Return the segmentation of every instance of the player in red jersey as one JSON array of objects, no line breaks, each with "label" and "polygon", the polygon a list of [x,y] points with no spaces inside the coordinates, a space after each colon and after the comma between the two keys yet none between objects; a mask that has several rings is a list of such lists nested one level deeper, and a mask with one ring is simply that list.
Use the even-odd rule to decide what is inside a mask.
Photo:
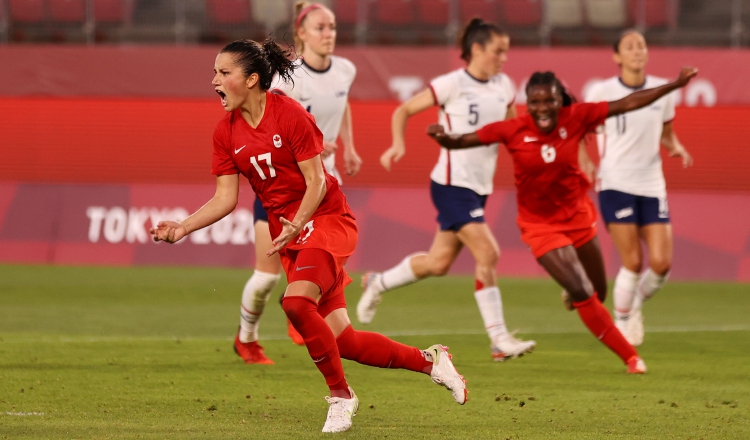
[{"label": "player in red jersey", "polygon": [[580,169],[578,155],[580,139],[609,117],[644,107],[670,92],[686,85],[696,73],[696,69],[684,68],[675,82],[658,87],[636,92],[616,101],[585,104],[574,104],[552,72],[536,72],[526,85],[528,114],[511,120],[492,123],[473,133],[456,136],[446,135],[441,125],[431,125],[427,132],[442,146],[449,149],[468,148],[498,142],[505,144],[513,159],[518,208],[518,223],[523,240],[543,267],[569,294],[582,320],[592,333],[619,356],[627,364],[629,373],[645,373],[646,367],[633,346],[627,342],[602,304],[606,294],[606,276],[595,226],[596,214],[593,203],[587,194],[590,182]]},{"label": "player in red jersey", "polygon": [[266,255],[279,254],[288,282],[282,306],[287,316],[302,336],[311,358],[324,377],[331,393],[328,416],[322,432],[348,431],[358,407],[358,399],[345,379],[341,357],[372,366],[410,370],[430,374],[433,381],[450,389],[457,403],[464,404],[467,396],[465,383],[454,367],[446,348],[436,344],[424,351],[395,342],[380,334],[353,330],[347,313],[343,287],[351,281],[343,267],[356,245],[358,227],[335,178],[326,172],[322,162],[323,138],[312,116],[293,99],[268,92],[274,74],[290,81],[294,64],[272,39],[261,44],[247,39],[226,45],[216,57],[213,84],[227,113],[215,129],[212,172],[217,176],[216,194],[202,207],[183,221],[163,221],[150,230],[155,241],[177,242],[190,233],[216,222],[231,212],[238,202],[240,173],[247,178],[269,215],[269,227],[274,240]]}]

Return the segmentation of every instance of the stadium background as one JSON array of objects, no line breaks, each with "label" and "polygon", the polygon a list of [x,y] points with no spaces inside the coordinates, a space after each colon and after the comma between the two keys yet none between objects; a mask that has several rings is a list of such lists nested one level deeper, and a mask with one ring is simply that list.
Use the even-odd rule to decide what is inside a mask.
[{"label": "stadium background", "polygon": [[[229,218],[178,246],[150,243],[146,231],[153,219],[185,215],[198,207],[213,194],[213,177],[209,174],[212,130],[223,113],[210,86],[213,60],[222,42],[241,37],[259,38],[272,32],[281,40],[291,40],[287,22],[292,1],[204,0],[135,1],[121,0],[0,0],[0,231],[0,262],[66,264],[252,266],[251,189],[245,183],[239,209]],[[682,170],[677,161],[664,158],[676,239],[673,278],[750,281],[750,132],[750,93],[742,73],[750,66],[748,31],[750,5],[747,1],[633,0],[339,0],[330,2],[340,22],[338,54],[353,60],[359,75],[351,91],[355,144],[365,162],[361,174],[345,181],[345,190],[361,226],[360,244],[348,267],[353,270],[380,269],[393,265],[401,255],[428,247],[436,227],[426,185],[438,150],[424,135],[424,127],[435,120],[436,110],[410,120],[407,138],[408,154],[391,174],[379,167],[378,156],[390,143],[390,114],[398,103],[423,87],[433,77],[463,65],[451,43],[460,24],[473,14],[496,20],[508,29],[514,43],[505,69],[519,88],[534,70],[555,70],[579,97],[589,81],[618,74],[608,45],[624,27],[643,28],[651,45],[648,73],[671,78],[686,64],[700,68],[700,75],[682,95],[674,127],[697,162],[692,169]],[[518,237],[511,165],[507,154],[501,154],[496,177],[496,192],[490,199],[486,216],[504,252],[498,267],[500,275],[539,275],[543,273]],[[605,230],[600,233],[608,269],[613,272],[620,265]],[[473,265],[465,254],[454,267],[455,273],[470,273]]]}]

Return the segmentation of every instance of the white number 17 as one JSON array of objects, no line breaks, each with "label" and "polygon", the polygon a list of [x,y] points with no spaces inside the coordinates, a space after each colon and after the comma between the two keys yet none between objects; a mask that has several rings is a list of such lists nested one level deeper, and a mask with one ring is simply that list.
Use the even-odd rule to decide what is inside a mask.
[{"label": "white number 17", "polygon": [[271,178],[276,177],[276,173],[275,169],[272,164],[271,159],[271,152],[258,155],[256,161],[256,157],[251,157],[250,161],[258,173],[262,180],[266,180],[267,178],[265,174],[259,165],[257,160],[265,161],[268,168],[269,174]]}]

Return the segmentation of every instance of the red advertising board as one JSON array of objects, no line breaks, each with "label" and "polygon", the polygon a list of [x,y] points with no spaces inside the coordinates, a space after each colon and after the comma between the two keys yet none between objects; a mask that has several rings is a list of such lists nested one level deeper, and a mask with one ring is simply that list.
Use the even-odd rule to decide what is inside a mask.
[{"label": "red advertising board", "polygon": [[[232,215],[174,245],[150,242],[147,230],[158,219],[179,219],[196,209],[212,196],[214,188],[212,184],[198,185],[136,184],[122,185],[24,184],[0,183],[0,262],[63,264],[126,265],[190,265],[251,267],[254,261],[251,205],[254,197],[247,184],[243,186],[239,205]],[[674,223],[675,243],[673,279],[713,279],[750,281],[750,194],[701,194],[677,192],[671,194],[669,202]],[[428,249],[435,231],[435,213],[426,186],[419,189],[378,188],[374,189],[346,188],[347,198],[356,216],[360,232],[358,246],[347,267],[353,271],[386,269],[410,253]],[[497,238],[502,252],[497,271],[503,276],[540,276],[544,273],[521,240],[514,220],[517,214],[514,191],[502,190],[490,196],[485,216]],[[600,229],[603,253],[611,276],[619,268],[618,257],[606,232]],[[452,269],[455,273],[473,273],[473,261],[465,251]]]}]

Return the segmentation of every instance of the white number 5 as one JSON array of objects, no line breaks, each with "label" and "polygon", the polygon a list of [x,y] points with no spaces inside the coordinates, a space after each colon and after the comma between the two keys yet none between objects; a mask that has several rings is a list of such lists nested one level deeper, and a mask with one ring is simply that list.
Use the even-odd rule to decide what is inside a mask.
[{"label": "white number 5", "polygon": [[542,158],[545,163],[550,163],[554,161],[556,157],[556,150],[554,146],[548,145],[543,145],[541,148],[541,154]]},{"label": "white number 5", "polygon": [[[271,153],[270,152],[262,154],[257,156],[257,160],[265,160],[269,171],[270,178],[276,177],[276,173],[275,169],[272,164],[271,159]],[[265,174],[259,165],[255,157],[251,157],[250,161],[258,173],[262,180],[266,180],[267,178]]]}]

